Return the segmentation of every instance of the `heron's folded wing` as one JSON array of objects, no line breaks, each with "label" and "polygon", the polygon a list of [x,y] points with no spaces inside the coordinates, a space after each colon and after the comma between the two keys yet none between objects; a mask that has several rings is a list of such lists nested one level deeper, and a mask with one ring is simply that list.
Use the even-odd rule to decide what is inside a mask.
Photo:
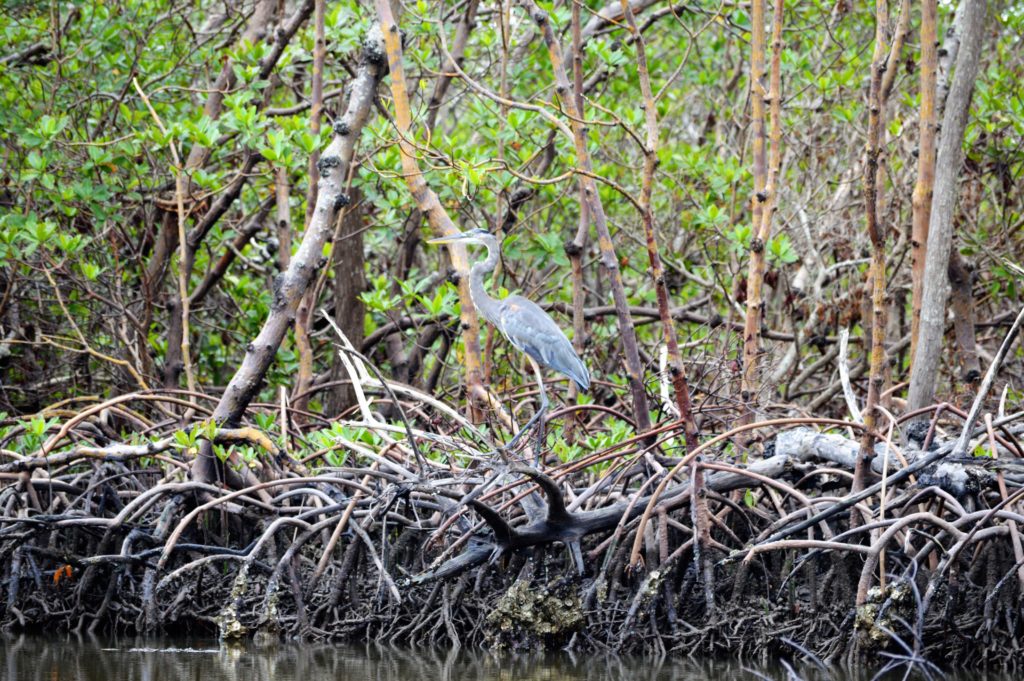
[{"label": "heron's folded wing", "polygon": [[511,296],[504,301],[501,317],[501,330],[513,345],[530,356],[540,364],[556,370],[570,377],[584,390],[589,389],[589,373],[568,339],[547,313],[533,302],[518,296]]}]

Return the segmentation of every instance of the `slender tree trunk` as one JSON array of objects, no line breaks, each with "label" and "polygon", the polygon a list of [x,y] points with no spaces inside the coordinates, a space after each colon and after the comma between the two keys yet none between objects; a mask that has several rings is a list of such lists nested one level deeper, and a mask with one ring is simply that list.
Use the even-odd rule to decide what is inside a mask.
[{"label": "slender tree trunk", "polygon": [[[466,44],[475,25],[478,0],[469,0],[459,23],[449,54],[450,58],[435,79],[424,123],[427,139],[432,137],[444,99],[455,71],[454,64],[462,64]],[[415,208],[406,222],[405,238],[400,255],[394,263],[391,290],[396,297],[402,295],[400,282],[407,278],[420,243],[419,233],[424,215],[420,209]],[[397,381],[413,383],[413,379],[408,370],[410,366],[404,334],[397,332],[385,339],[392,375]],[[489,329],[487,333],[488,342],[481,361],[483,369],[482,382],[490,384],[490,353],[492,346],[493,330]]]},{"label": "slender tree trunk", "polygon": [[958,377],[963,383],[970,385],[976,384],[981,377],[981,369],[977,351],[975,333],[976,315],[973,294],[973,269],[960,255],[954,247],[950,253],[950,259],[948,267],[948,276],[951,287],[951,306],[954,318],[954,327],[960,359],[961,371]]},{"label": "slender tree trunk", "polygon": [[264,227],[264,223],[275,201],[275,197],[267,197],[253,214],[249,217],[238,231],[230,245],[226,247],[214,266],[208,271],[201,282],[190,294],[190,305],[196,308],[223,278],[230,266],[256,233]]},{"label": "slender tree trunk", "polygon": [[[578,184],[578,193],[580,209],[575,237],[565,243],[565,251],[570,263],[573,287],[572,296],[572,322],[574,331],[573,344],[578,356],[584,357],[586,341],[586,322],[584,312],[586,300],[586,287],[583,263],[591,220],[585,199],[585,190],[581,180]],[[577,109],[581,115],[585,114],[583,91],[583,53],[580,3],[573,2],[572,7],[571,23],[572,51],[573,93]],[[571,443],[575,441],[577,427],[582,421],[582,414],[575,414],[566,427],[566,439]],[[571,398],[575,398],[578,389],[574,382],[569,381],[569,393]]]},{"label": "slender tree trunk", "polygon": [[918,175],[912,199],[912,222],[911,247],[912,281],[911,359],[913,358],[918,342],[925,261],[935,175],[936,111],[936,77],[938,60],[937,29],[937,0],[922,0],[920,41],[921,45],[920,86],[920,110],[918,156]]},{"label": "slender tree trunk", "polygon": [[954,69],[958,57],[964,29],[964,19],[963,2],[955,7],[953,20],[946,29],[941,48],[938,53],[936,96],[936,113],[938,121],[943,118],[951,86],[951,75]]},{"label": "slender tree trunk", "polygon": [[941,128],[931,212],[931,221],[926,250],[918,344],[913,357],[908,402],[908,410],[918,409],[933,403],[941,356],[949,285],[947,272],[953,237],[953,218],[958,190],[958,176],[963,163],[963,139],[978,70],[983,37],[983,29],[987,8],[984,0],[964,0],[959,8],[963,31],[958,56]]},{"label": "slender tree trunk", "polygon": [[[871,324],[868,393],[862,417],[867,427],[862,437],[860,451],[856,462],[851,492],[863,490],[866,472],[875,441],[873,430],[877,424],[877,410],[885,378],[885,294],[886,270],[885,247],[887,228],[882,224],[881,181],[882,132],[885,124],[885,104],[883,90],[883,80],[887,67],[886,37],[888,22],[888,8],[886,0],[876,0],[875,23],[875,42],[870,75],[871,76],[868,102],[868,139],[864,174],[866,226],[872,249],[869,275],[871,298],[870,316]],[[855,510],[852,516],[854,523],[859,515]]]},{"label": "slender tree trunk", "polygon": [[[437,197],[427,184],[416,160],[416,149],[411,140],[412,119],[404,70],[401,37],[388,0],[376,0],[375,4],[385,43],[394,107],[395,124],[399,135],[399,148],[405,181],[422,214],[426,216],[431,227],[438,236],[451,235],[459,232]],[[451,244],[448,249],[453,267],[457,273],[467,392],[470,416],[475,419],[479,417],[478,405],[501,406],[492,403],[491,396],[484,387],[479,336],[479,321],[469,293],[469,267],[466,246]]]},{"label": "slender tree trunk", "polygon": [[[458,64],[462,63],[465,50],[470,35],[475,25],[477,11],[479,0],[469,0],[457,28],[450,52],[452,59]],[[454,69],[447,62],[435,81],[433,90],[429,101],[425,124],[426,129],[432,132],[435,128],[438,116],[446,93],[451,81]]]},{"label": "slender tree trunk", "polygon": [[[950,285],[950,305],[953,313],[954,329],[961,366],[960,380],[969,385],[975,383],[980,377],[980,365],[977,354],[974,322],[976,317],[972,292],[972,278],[969,268],[955,247],[951,247],[948,274]],[[942,48],[938,53],[936,86],[935,119],[943,115],[950,88],[950,75],[959,53],[963,27],[963,13],[957,11],[954,20],[947,30]],[[925,207],[930,211],[933,192],[929,192]],[[924,260],[923,253],[920,263],[920,277],[923,282]],[[935,155],[935,140],[932,140],[932,160]],[[934,167],[931,178],[934,185]],[[916,338],[911,357],[916,348]],[[920,305],[920,296],[915,304]],[[940,137],[936,129],[935,138]]]},{"label": "slender tree trunk", "polygon": [[287,171],[286,167],[282,165],[275,169],[276,230],[278,241],[278,265],[279,271],[284,272],[287,268],[291,258],[292,240],[292,225],[290,207],[290,190]]},{"label": "slender tree trunk", "polygon": [[[679,349],[675,325],[669,310],[668,292],[662,263],[658,249],[653,210],[651,203],[658,160],[659,128],[656,103],[648,69],[645,43],[628,0],[621,0],[622,9],[636,48],[638,73],[645,114],[646,140],[644,151],[644,165],[640,203],[646,243],[667,352],[669,368],[680,418],[683,422],[685,439],[688,451],[692,451],[699,445],[699,435],[693,413],[689,389]],[[781,15],[783,0],[776,0],[776,26],[778,45],[781,50]],[[773,86],[777,93],[778,65],[778,50],[773,65]],[[778,126],[778,114],[773,117],[773,125]],[[773,107],[773,113],[777,113],[777,107]],[[773,130],[773,141],[777,131]]]},{"label": "slender tree trunk", "polygon": [[[311,134],[315,137],[320,135],[323,106],[323,74],[326,56],[325,15],[325,6],[326,0],[314,0],[314,41],[311,77],[311,100],[309,128]],[[307,190],[307,199],[304,223],[306,226],[310,222],[316,201],[318,186],[318,164],[320,156],[319,149],[314,149],[310,156],[308,167],[309,179]]]},{"label": "slender tree trunk", "polygon": [[[228,210],[239,196],[260,157],[254,150],[248,150],[244,153],[240,169],[226,190],[222,191],[188,233],[186,243],[181,244],[183,276],[187,283],[191,276],[195,255],[208,232]],[[259,80],[269,77],[291,39],[308,18],[313,9],[313,0],[304,0],[277,30],[271,50],[260,62]],[[165,384],[176,384],[181,368],[185,368],[184,353],[177,350],[190,339],[184,337],[187,321],[187,290],[176,297],[169,306],[182,317],[182,324],[170,324],[168,330],[168,350],[165,374]],[[189,155],[198,168],[203,164],[208,154],[206,150],[193,150]],[[159,266],[161,256],[154,252],[149,265]],[[266,106],[271,90],[267,89],[260,106]],[[267,10],[265,0],[258,5],[261,13]],[[223,100],[217,100],[218,112]],[[271,9],[276,9],[277,3],[271,3]],[[149,289],[155,291],[155,287],[150,282]],[[182,295],[186,301],[182,305]],[[273,15],[267,17],[267,23]],[[189,167],[186,160],[185,167]]]},{"label": "slender tree trunk", "polygon": [[563,54],[547,13],[535,2],[530,2],[530,11],[533,19],[540,29],[547,47],[556,82],[555,89],[562,106],[569,117],[575,144],[577,162],[581,170],[581,181],[583,185],[584,200],[597,234],[602,263],[609,273],[610,286],[617,315],[625,360],[625,368],[632,395],[634,416],[640,433],[650,429],[650,417],[634,327],[625,293],[618,261],[611,238],[605,213],[593,175],[593,167],[587,141],[587,132],[567,75]]},{"label": "slender tree trunk", "polygon": [[[753,0],[750,87],[752,107],[752,127],[754,195],[752,199],[752,227],[746,297],[746,310],[743,340],[743,371],[741,383],[741,398],[744,406],[741,421],[747,423],[752,422],[760,388],[758,367],[762,340],[763,286],[766,263],[765,249],[771,234],[771,221],[777,201],[775,195],[778,170],[781,163],[781,30],[783,7],[781,0],[776,3],[773,21],[772,60],[769,93],[764,91],[765,61],[765,0]],[[771,103],[771,167],[769,170],[766,153],[765,105]]]},{"label": "slender tree trunk", "polygon": [[[364,247],[362,229],[361,195],[356,189],[351,193],[352,205],[345,209],[339,223],[339,230],[334,242],[333,250],[335,263],[334,290],[334,318],[356,349],[361,347],[364,336],[365,305],[360,296],[366,289]],[[338,414],[355,404],[355,394],[351,385],[339,385],[332,392],[333,399],[329,413]],[[332,373],[332,380],[342,380],[348,378],[340,361],[335,361]]]},{"label": "slender tree trunk", "polygon": [[[182,345],[190,343],[184,328],[188,326],[187,315],[190,301],[184,300],[180,289],[172,295],[167,305],[168,320],[165,332],[167,343],[162,380],[164,388],[177,389],[181,373],[187,368]],[[156,299],[171,261],[171,256],[179,246],[179,220],[171,213],[166,212],[144,272],[144,285],[150,300]],[[234,86],[236,79],[232,61],[227,59],[209,90],[202,114],[215,121],[222,111],[224,95]],[[239,40],[256,43],[265,33],[275,14],[276,4],[273,0],[259,0]],[[186,174],[202,166],[209,156],[209,149],[197,144],[190,149],[183,166]],[[187,252],[178,267],[185,273],[186,288],[192,266],[186,262],[189,258]],[[146,311],[147,328],[153,313]],[[192,201],[188,200],[188,207],[191,214]],[[190,186],[186,182],[185,191]]]},{"label": "slender tree trunk", "polygon": [[[309,333],[313,308],[318,287],[314,286],[307,290],[299,306],[294,329],[296,346],[299,362],[294,391],[295,398],[293,406],[297,413],[296,418],[300,424],[305,420],[301,413],[307,410],[313,375],[313,351]],[[325,0],[315,0],[314,13],[314,40],[311,93],[310,132],[315,138],[320,134],[323,103],[323,73],[326,54],[325,23]],[[315,150],[310,156],[309,169],[309,180],[305,221],[307,227],[310,222],[317,197],[319,150]]]},{"label": "slender tree trunk", "polygon": [[[172,217],[163,223],[147,265],[145,275],[148,286],[154,291],[159,287],[171,256],[178,244],[177,226]],[[223,107],[223,100],[226,93],[230,91],[236,81],[233,60],[226,59],[218,75],[209,89],[206,101],[203,108],[203,114],[214,121],[219,117]],[[277,0],[259,0],[239,39],[239,43],[246,41],[254,45],[266,32],[267,28],[274,16],[277,5]],[[185,165],[187,172],[201,167],[209,156],[209,149],[197,144],[190,149]]]}]

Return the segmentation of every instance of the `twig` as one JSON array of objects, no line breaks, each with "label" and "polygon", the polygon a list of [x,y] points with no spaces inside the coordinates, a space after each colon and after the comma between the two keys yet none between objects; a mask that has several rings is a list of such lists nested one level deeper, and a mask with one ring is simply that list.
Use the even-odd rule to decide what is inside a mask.
[{"label": "twig", "polygon": [[1009,351],[1020,330],[1021,325],[1024,321],[1024,307],[1017,316],[988,368],[969,411],[961,434],[954,449],[957,456],[966,454],[968,444],[974,424],[980,413],[982,405],[990,390],[1001,365]]},{"label": "twig", "polygon": [[177,207],[178,239],[179,244],[178,289],[182,330],[181,351],[186,377],[186,383],[190,393],[197,392],[190,351],[190,328],[189,324],[190,308],[190,299],[188,293],[188,273],[191,268],[188,262],[188,243],[186,239],[186,215],[184,206],[185,184],[185,171],[175,141],[170,135],[136,78],[133,77],[132,82],[164,137],[166,137],[174,163],[172,170],[175,176],[175,196]]},{"label": "twig", "polygon": [[857,399],[853,391],[850,379],[850,375],[848,359],[849,331],[846,327],[840,331],[840,336],[838,360],[838,365],[843,394],[850,414],[854,421],[859,423],[863,423],[863,417],[858,405]]}]

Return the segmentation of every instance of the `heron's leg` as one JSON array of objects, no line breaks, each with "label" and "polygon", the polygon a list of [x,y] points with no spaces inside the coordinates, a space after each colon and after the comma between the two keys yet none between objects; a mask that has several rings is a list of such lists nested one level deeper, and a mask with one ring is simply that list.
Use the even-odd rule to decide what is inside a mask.
[{"label": "heron's leg", "polygon": [[537,363],[532,357],[527,356],[533,368],[539,389],[540,393],[540,406],[531,418],[502,449],[510,450],[517,442],[535,426],[539,423],[540,429],[537,452],[537,457],[539,458],[544,439],[543,435],[544,418],[549,406],[540,366]]},{"label": "heron's leg", "polygon": [[535,465],[538,465],[543,458],[543,450],[546,439],[546,414],[549,408],[549,402],[547,397],[540,366],[531,356],[529,359],[533,368],[539,389],[540,405],[533,419],[537,420],[536,431],[537,429],[535,456]]}]

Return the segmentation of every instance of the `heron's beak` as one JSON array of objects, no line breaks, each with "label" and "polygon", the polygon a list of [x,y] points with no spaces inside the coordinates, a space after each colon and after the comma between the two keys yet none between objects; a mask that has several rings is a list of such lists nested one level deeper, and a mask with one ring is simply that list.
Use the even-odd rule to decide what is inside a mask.
[{"label": "heron's beak", "polygon": [[466,237],[462,234],[454,234],[456,235],[451,235],[428,240],[424,243],[431,244],[447,244],[456,242],[460,241]]}]

